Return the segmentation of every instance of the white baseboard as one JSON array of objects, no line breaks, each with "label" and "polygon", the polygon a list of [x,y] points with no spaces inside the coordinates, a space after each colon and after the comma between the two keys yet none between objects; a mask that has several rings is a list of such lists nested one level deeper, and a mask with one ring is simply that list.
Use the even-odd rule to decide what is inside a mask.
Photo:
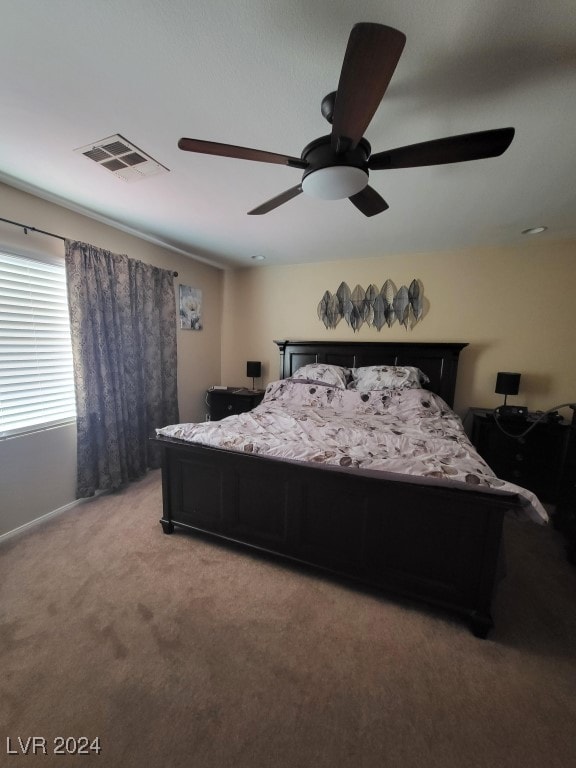
[{"label": "white baseboard", "polygon": [[0,544],[4,541],[14,536],[18,535],[35,526],[41,524],[54,517],[79,505],[95,498],[103,492],[97,492],[94,496],[75,500],[63,506],[42,515],[18,527],[0,535]]}]

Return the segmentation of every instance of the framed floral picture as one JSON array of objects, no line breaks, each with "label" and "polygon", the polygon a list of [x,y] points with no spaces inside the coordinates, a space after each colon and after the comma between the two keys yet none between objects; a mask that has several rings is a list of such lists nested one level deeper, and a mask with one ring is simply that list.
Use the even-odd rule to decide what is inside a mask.
[{"label": "framed floral picture", "polygon": [[179,285],[179,304],[180,328],[190,330],[202,330],[202,293],[201,289],[190,287],[191,286]]}]

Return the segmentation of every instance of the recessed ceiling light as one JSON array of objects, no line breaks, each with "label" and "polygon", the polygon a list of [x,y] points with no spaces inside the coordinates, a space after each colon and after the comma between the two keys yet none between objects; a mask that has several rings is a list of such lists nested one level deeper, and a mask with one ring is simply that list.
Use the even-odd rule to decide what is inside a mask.
[{"label": "recessed ceiling light", "polygon": [[539,226],[537,227],[529,228],[522,231],[522,234],[528,235],[532,235],[539,234],[547,230],[547,226]]},{"label": "recessed ceiling light", "polygon": [[251,255],[251,259],[255,261],[262,261],[266,259],[265,255],[257,254],[252,256]]}]

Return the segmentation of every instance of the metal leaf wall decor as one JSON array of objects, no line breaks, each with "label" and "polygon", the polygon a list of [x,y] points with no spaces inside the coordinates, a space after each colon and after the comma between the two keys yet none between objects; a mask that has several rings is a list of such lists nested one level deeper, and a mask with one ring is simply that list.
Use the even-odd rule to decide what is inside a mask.
[{"label": "metal leaf wall decor", "polygon": [[423,287],[420,280],[414,279],[407,288],[404,284],[398,289],[392,281],[387,279],[379,290],[373,283],[365,290],[358,284],[352,291],[345,282],[341,283],[335,293],[326,290],[317,308],[319,318],[328,329],[335,328],[343,318],[355,333],[365,323],[376,328],[379,332],[386,324],[389,328],[396,322],[408,329],[423,318]]}]

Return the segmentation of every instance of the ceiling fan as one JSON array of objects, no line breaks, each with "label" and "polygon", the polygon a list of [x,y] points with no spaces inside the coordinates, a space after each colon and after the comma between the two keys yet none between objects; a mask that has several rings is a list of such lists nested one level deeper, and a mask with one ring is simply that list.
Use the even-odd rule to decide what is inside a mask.
[{"label": "ceiling fan", "polygon": [[303,170],[302,182],[250,211],[251,215],[265,214],[302,193],[325,199],[348,199],[367,217],[383,212],[390,206],[368,183],[369,171],[446,164],[498,156],[505,152],[514,137],[515,128],[505,128],[465,134],[420,143],[372,154],[370,144],[363,136],[385,93],[403,50],[406,38],[402,32],[387,26],[373,23],[358,23],[352,29],[345,54],[337,90],[322,99],[321,113],[332,126],[331,134],[315,139],[304,148],[300,158],[232,145],[181,137],[178,143],[179,148],[186,151],[285,165]]}]

